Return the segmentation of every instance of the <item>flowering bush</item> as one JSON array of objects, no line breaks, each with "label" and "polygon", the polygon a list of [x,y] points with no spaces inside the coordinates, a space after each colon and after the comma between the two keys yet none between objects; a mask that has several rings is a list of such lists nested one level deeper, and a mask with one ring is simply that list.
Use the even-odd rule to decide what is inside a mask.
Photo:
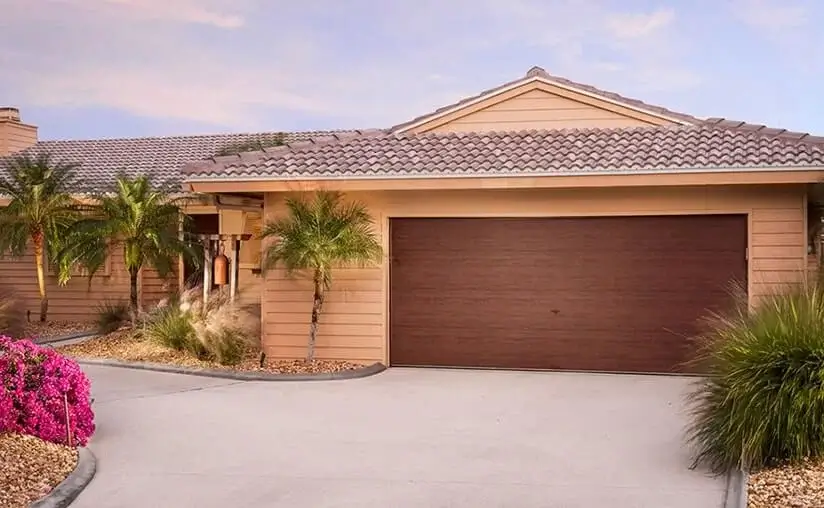
[{"label": "flowering bush", "polygon": [[90,382],[76,362],[61,355],[51,348],[43,348],[27,340],[16,341],[6,336],[0,336],[0,433],[13,432],[32,435],[51,442],[67,444],[66,408],[64,398],[68,403],[69,427],[75,447],[85,445],[95,430],[90,400]]}]

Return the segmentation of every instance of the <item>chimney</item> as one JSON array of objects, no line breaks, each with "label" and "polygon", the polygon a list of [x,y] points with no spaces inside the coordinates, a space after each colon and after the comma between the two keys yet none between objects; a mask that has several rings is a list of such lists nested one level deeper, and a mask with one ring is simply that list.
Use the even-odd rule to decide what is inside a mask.
[{"label": "chimney", "polygon": [[0,107],[0,156],[4,156],[21,151],[34,145],[37,141],[37,127],[32,125],[21,123],[19,109],[11,107]]}]

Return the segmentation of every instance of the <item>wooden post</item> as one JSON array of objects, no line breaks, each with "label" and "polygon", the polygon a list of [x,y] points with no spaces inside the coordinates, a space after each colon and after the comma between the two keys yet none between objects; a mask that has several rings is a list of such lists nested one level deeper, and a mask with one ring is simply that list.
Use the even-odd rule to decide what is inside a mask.
[{"label": "wooden post", "polygon": [[212,246],[213,242],[210,237],[204,241],[204,262],[203,275],[204,273],[203,282],[203,308],[207,305],[212,283],[212,263],[213,257]]},{"label": "wooden post", "polygon": [[239,259],[238,250],[239,241],[237,239],[236,235],[232,234],[230,238],[230,243],[231,249],[229,262],[230,274],[230,301],[234,302],[236,297],[238,281],[238,277],[237,264]]}]

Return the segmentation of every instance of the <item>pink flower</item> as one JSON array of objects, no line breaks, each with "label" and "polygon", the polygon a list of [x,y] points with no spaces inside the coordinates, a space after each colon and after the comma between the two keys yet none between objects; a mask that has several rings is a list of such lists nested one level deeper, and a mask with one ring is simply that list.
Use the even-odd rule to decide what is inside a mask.
[{"label": "pink flower", "polygon": [[56,443],[67,444],[66,400],[68,408],[68,427],[71,431],[74,446],[81,446],[86,444],[95,431],[94,416],[90,401],[90,382],[76,362],[57,353],[54,349],[41,347],[28,340],[17,341],[5,336],[0,336],[0,432],[14,432],[28,434]]}]

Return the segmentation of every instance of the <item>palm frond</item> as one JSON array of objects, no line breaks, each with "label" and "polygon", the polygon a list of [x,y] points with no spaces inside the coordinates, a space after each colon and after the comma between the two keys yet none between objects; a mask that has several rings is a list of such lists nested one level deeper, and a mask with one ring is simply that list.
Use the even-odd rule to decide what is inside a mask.
[{"label": "palm frond", "polygon": [[326,288],[330,286],[334,268],[351,265],[363,266],[380,261],[382,249],[373,230],[373,220],[366,207],[359,202],[345,203],[342,194],[333,192],[319,192],[310,197],[288,198],[285,202],[288,212],[285,217],[266,223],[260,236],[275,240],[266,250],[263,257],[263,269],[270,269],[279,265],[291,274],[302,271],[309,271],[312,277],[321,281]]},{"label": "palm frond", "polygon": [[86,219],[77,223],[68,236],[69,240],[60,257],[65,266],[75,263],[80,263],[93,273],[95,266],[99,268],[116,245],[122,246],[126,267],[129,272],[135,272],[147,263],[164,275],[169,273],[176,264],[178,255],[190,253],[193,249],[189,238],[179,236],[178,230],[184,216],[180,205],[182,201],[165,189],[154,187],[147,176],[130,177],[122,175],[116,179],[112,192],[95,197],[93,204],[86,211]]},{"label": "palm frond", "polygon": [[67,230],[78,217],[78,212],[70,192],[76,180],[75,175],[76,165],[53,160],[47,152],[35,156],[23,155],[12,158],[8,166],[8,176],[0,179],[0,193],[10,199],[9,204],[0,211],[0,255],[9,254],[18,257],[25,253],[31,234],[42,234],[48,247],[59,243]]}]

